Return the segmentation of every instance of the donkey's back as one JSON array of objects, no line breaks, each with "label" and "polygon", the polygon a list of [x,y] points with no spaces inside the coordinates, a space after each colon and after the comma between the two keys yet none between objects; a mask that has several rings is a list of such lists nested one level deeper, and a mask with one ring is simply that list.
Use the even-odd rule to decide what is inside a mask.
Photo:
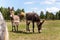
[{"label": "donkey's back", "polygon": [[34,21],[37,22],[35,21],[40,21],[40,20],[39,16],[35,13],[26,13],[26,20]]}]

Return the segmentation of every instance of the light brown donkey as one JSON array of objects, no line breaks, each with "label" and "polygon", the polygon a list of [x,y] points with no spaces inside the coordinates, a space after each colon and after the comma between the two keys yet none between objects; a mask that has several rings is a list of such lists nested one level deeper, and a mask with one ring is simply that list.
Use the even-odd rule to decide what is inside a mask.
[{"label": "light brown donkey", "polygon": [[10,9],[10,17],[12,25],[12,31],[18,31],[18,27],[20,20],[19,16],[18,15],[14,15],[14,10],[12,9]]}]

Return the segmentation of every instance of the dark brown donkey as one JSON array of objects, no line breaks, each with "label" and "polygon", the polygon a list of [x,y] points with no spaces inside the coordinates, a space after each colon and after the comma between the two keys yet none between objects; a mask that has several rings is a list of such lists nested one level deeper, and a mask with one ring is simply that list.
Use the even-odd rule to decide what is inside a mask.
[{"label": "dark brown donkey", "polygon": [[12,32],[13,30],[18,31],[18,27],[19,23],[20,20],[18,15],[14,15],[14,11],[12,7],[12,9],[9,8],[10,12],[10,17],[12,25]]},{"label": "dark brown donkey", "polygon": [[33,33],[34,31],[34,22],[38,23],[37,24],[39,34],[40,33],[41,27],[44,22],[44,19],[41,23],[39,16],[35,13],[26,13],[26,26],[27,24],[26,30],[29,31],[30,31],[29,27],[30,21],[32,21],[33,29]]}]

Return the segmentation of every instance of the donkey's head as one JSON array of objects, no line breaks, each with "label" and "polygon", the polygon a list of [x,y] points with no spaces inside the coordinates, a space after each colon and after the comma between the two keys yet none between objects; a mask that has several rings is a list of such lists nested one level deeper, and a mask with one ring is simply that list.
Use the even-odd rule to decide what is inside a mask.
[{"label": "donkey's head", "polygon": [[13,17],[14,15],[14,8],[12,7],[13,8],[8,7],[10,15],[10,17]]},{"label": "donkey's head", "polygon": [[0,11],[0,40],[8,40],[9,39],[7,26],[3,17],[2,13]]},{"label": "donkey's head", "polygon": [[37,22],[38,30],[39,34],[41,29],[43,23],[44,23],[45,20],[39,22]]}]

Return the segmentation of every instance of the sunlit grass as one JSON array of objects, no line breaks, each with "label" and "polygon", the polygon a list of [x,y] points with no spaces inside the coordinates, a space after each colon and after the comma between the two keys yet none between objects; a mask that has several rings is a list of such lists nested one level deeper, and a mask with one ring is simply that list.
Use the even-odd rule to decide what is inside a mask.
[{"label": "sunlit grass", "polygon": [[[7,24],[9,32],[9,36],[10,40],[60,40],[60,20],[47,20],[47,22],[46,20],[42,26],[41,33],[38,33],[36,25],[35,26],[35,33],[32,33],[32,25],[30,23],[30,27],[31,33],[28,33],[27,35],[26,30],[26,23],[24,22],[20,22],[19,28],[19,32],[11,32],[11,23],[9,22],[7,22]],[[22,32],[21,33],[21,31],[22,31]]]}]

